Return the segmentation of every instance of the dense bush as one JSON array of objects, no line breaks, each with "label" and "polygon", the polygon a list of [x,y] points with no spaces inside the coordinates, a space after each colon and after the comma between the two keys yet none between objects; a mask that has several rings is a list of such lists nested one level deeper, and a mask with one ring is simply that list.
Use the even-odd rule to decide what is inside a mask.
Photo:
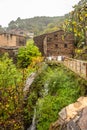
[{"label": "dense bush", "polygon": [[[86,85],[86,81],[82,80],[72,72],[71,72],[62,66],[60,65],[57,66],[53,65],[49,67],[45,64],[40,64],[37,76],[30,88],[29,91],[28,97],[25,98],[27,98],[24,103],[23,90],[23,78],[22,74],[16,67],[13,63],[11,59],[9,59],[7,55],[4,55],[0,60],[0,107],[1,105],[0,112],[0,129],[6,129],[12,130],[10,129],[16,130],[23,129],[23,125],[31,124],[33,115],[34,113],[34,109],[36,106],[36,115],[37,125],[36,123],[37,130],[48,130],[51,122],[54,122],[58,117],[58,113],[62,108],[71,103],[75,101],[80,96],[85,94],[86,89],[84,88],[87,84]],[[35,62],[36,63],[31,62],[33,63],[28,67],[32,68],[32,66],[37,66],[34,64],[38,63],[38,58]],[[27,74],[27,69],[26,72]]]},{"label": "dense bush", "polygon": [[32,41],[28,41],[26,46],[19,48],[18,55],[18,66],[22,68],[27,68],[32,62],[34,57],[35,58],[42,56],[41,55],[41,53],[40,53],[38,48],[34,45],[33,41],[31,40]]},{"label": "dense bush", "polygon": [[[37,129],[40,130],[48,130],[51,122],[55,122],[58,117],[58,113],[62,108],[71,103],[75,101],[79,96],[84,95],[84,92],[82,92],[84,88],[82,89],[84,80],[83,83],[80,78],[79,78],[74,74],[63,67],[61,66],[57,67],[54,67],[54,69],[49,67],[45,73],[44,71],[44,74],[42,78],[41,79],[41,84],[44,84],[44,89],[42,88],[44,90],[41,90],[42,96],[38,99],[37,104]],[[38,88],[38,84],[37,82],[36,88]]]},{"label": "dense bush", "polygon": [[20,129],[22,130],[23,126],[22,117],[22,107],[23,95],[22,91],[23,89],[22,78],[22,74],[18,71],[16,67],[13,63],[11,59],[9,59],[7,54],[5,54],[0,60],[0,129],[4,129],[8,130],[6,129],[12,130],[10,129],[16,130]]},{"label": "dense bush", "polygon": [[[27,47],[24,47],[20,48],[18,55],[18,66],[14,65],[12,59],[10,59],[8,54],[6,54],[0,58],[0,107],[0,129],[4,129],[15,130],[21,129],[22,130],[24,126],[24,121],[26,118],[26,114],[28,110],[30,111],[29,106],[27,105],[25,105],[24,99],[24,95],[23,90],[25,81],[29,75],[31,73],[37,70],[40,65],[41,60],[42,62],[41,54],[36,46],[34,46],[32,42],[29,42],[27,45]],[[34,92],[29,98],[28,100],[31,106],[32,104],[32,103],[35,99],[36,98]],[[31,118],[32,113],[28,113],[28,118],[26,121],[30,120],[29,119],[29,114]]]}]

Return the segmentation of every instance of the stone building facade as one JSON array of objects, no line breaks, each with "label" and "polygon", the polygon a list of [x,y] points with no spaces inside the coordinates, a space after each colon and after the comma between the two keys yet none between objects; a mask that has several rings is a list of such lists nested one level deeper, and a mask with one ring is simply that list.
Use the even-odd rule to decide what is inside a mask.
[{"label": "stone building facade", "polygon": [[12,47],[17,46],[24,46],[26,43],[26,38],[24,36],[13,34],[6,33],[2,33],[1,35],[0,33],[0,46],[8,46],[6,47],[10,46],[14,46]]},{"label": "stone building facade", "polygon": [[18,48],[22,47],[20,46],[25,46],[26,44],[26,37],[14,34],[5,33],[1,33],[3,34],[0,34],[0,56],[4,54],[4,53],[8,53],[10,57],[14,60],[15,63],[16,61],[16,57],[18,52]]},{"label": "stone building facade", "polygon": [[45,34],[35,37],[34,36],[34,41],[36,45],[37,45],[39,49],[42,53],[42,55],[46,57],[51,56],[61,56],[59,55],[63,56],[61,55],[65,56],[72,57],[74,53],[74,37],[72,33],[66,33],[62,30],[59,30],[54,32],[46,34]]},{"label": "stone building facade", "polygon": [[39,50],[42,54],[43,56],[44,54],[44,45],[43,47],[45,36],[46,38],[46,34],[44,34],[33,38],[36,46],[40,49]]}]

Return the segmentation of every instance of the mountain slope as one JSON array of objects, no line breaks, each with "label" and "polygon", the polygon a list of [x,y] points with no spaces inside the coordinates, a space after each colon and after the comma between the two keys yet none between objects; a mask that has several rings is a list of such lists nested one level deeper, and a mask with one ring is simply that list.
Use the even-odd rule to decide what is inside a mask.
[{"label": "mountain slope", "polygon": [[65,16],[53,17],[48,17],[42,16],[44,17],[37,17],[25,19],[17,18],[17,20],[16,21],[12,21],[10,22],[8,27],[7,30],[8,31],[9,31],[16,28],[17,29],[22,29],[27,31],[32,32],[36,35],[42,34],[47,27],[48,25],[52,23],[54,25],[55,25],[59,26],[62,21],[64,20]]}]

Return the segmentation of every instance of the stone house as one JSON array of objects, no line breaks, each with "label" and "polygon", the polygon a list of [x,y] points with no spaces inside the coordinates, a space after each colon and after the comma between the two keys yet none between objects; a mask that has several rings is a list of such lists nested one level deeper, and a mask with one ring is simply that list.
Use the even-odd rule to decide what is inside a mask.
[{"label": "stone house", "polygon": [[26,36],[28,40],[29,39],[31,38],[31,40],[34,36],[34,33],[23,29],[18,28],[14,28],[16,29],[7,30],[8,33],[16,34],[17,35]]},{"label": "stone house", "polygon": [[10,47],[14,46],[12,47],[17,46],[22,46],[26,45],[26,38],[24,36],[13,34],[6,33],[2,33],[1,35],[0,33],[0,46],[4,46],[7,47],[5,46],[9,47],[12,46]]},{"label": "stone house", "polygon": [[37,45],[39,49],[42,53],[42,55],[46,57],[51,56],[61,56],[59,55],[64,56],[72,57],[74,53],[74,37],[72,33],[66,33],[62,30],[59,30],[51,33],[45,34],[35,37],[34,36],[34,41],[36,45]]},{"label": "stone house", "polygon": [[13,57],[14,62],[16,62],[16,57],[18,52],[18,48],[22,47],[20,46],[25,46],[26,44],[26,37],[14,34],[7,33],[3,33],[1,34],[0,35],[0,55],[2,55],[7,52],[12,59]]}]

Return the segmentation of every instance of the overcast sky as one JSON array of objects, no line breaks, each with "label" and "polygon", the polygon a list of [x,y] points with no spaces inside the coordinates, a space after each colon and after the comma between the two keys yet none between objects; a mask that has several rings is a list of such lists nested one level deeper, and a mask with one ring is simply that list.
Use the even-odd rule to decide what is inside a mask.
[{"label": "overcast sky", "polygon": [[79,2],[81,0],[0,0],[0,25],[4,26],[3,27],[7,26],[10,21],[15,20],[19,17],[22,19],[27,18],[29,18],[37,16],[60,16],[65,14],[69,12],[73,9],[72,6],[73,6]]}]

